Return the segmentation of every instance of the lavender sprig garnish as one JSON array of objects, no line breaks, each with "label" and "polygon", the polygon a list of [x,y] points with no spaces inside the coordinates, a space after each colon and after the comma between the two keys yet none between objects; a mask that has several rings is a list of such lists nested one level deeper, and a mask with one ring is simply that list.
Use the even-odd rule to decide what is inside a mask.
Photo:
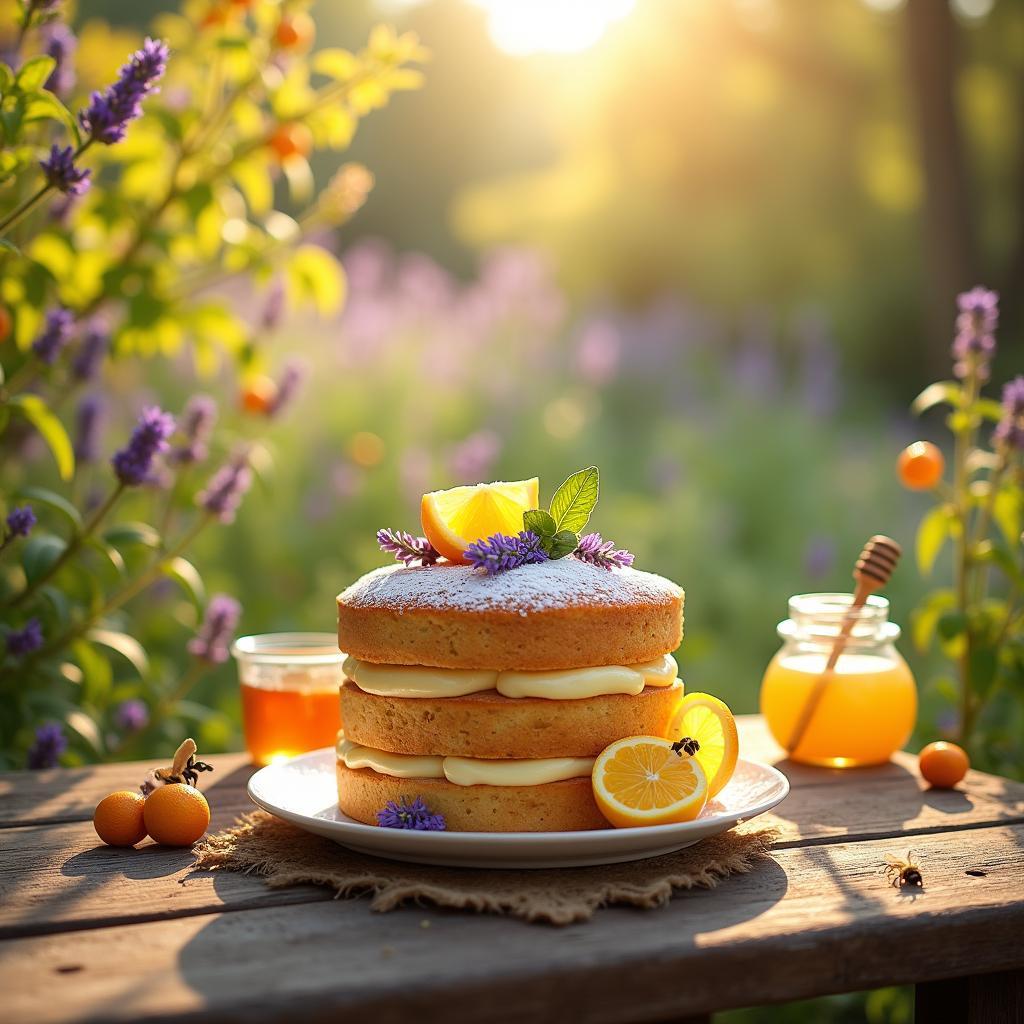
[{"label": "lavender sprig garnish", "polygon": [[67,195],[79,196],[85,193],[90,186],[91,170],[78,168],[74,162],[75,153],[73,147],[60,148],[57,144],[52,144],[49,159],[39,162],[48,185],[58,191]]},{"label": "lavender sprig garnish", "polygon": [[120,141],[124,138],[128,124],[142,114],[142,99],[156,91],[156,83],[165,72],[169,51],[165,43],[147,37],[142,48],[134,53],[127,64],[122,67],[117,81],[102,93],[93,92],[89,106],[78,115],[82,126],[90,140],[109,145]]},{"label": "lavender sprig garnish", "polygon": [[541,537],[534,533],[524,530],[515,537],[497,534],[469,545],[464,554],[475,569],[482,569],[489,575],[526,565],[547,561],[550,557],[543,549]]},{"label": "lavender sprig garnish", "polygon": [[440,555],[425,537],[417,537],[403,530],[379,529],[376,536],[378,544],[381,550],[394,556],[396,560],[404,563],[407,567],[432,565],[439,559]]},{"label": "lavender sprig garnish", "polygon": [[985,381],[989,376],[989,365],[996,352],[995,330],[998,324],[999,294],[983,287],[976,287],[957,296],[958,314],[956,322],[957,333],[951,350],[955,360],[954,373],[962,379],[967,377],[973,366],[980,380]]},{"label": "lavender sprig garnish", "polygon": [[424,803],[420,796],[410,803],[404,797],[400,802],[388,801],[384,808],[377,813],[379,827],[409,830],[434,831],[446,831],[446,821],[443,814],[432,813]]},{"label": "lavender sprig garnish", "polygon": [[600,533],[595,532],[586,535],[580,539],[579,544],[574,554],[578,559],[606,569],[629,567],[633,564],[634,558],[633,554],[624,549],[615,549],[614,542],[610,541],[604,541]]},{"label": "lavender sprig garnish", "polygon": [[154,458],[169,449],[168,438],[175,432],[175,418],[154,406],[144,409],[127,445],[116,453],[111,461],[119,481],[126,486],[138,486],[148,479],[152,470]]}]

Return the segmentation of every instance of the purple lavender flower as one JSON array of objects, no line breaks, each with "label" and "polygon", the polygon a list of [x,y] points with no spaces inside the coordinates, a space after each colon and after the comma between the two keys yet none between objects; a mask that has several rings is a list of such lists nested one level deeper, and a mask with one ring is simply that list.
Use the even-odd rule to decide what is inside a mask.
[{"label": "purple lavender flower", "polygon": [[122,67],[118,80],[103,93],[93,92],[89,106],[78,115],[83,128],[92,140],[107,144],[119,142],[124,138],[128,124],[142,114],[142,99],[156,91],[156,83],[165,72],[169,51],[165,43],[147,37],[142,48],[134,53],[127,64]]},{"label": "purple lavender flower", "polygon": [[25,505],[12,508],[5,519],[8,533],[8,538],[28,536],[38,521],[31,506]]},{"label": "purple lavender flower", "polygon": [[54,143],[51,148],[49,159],[40,161],[40,166],[44,173],[47,182],[51,187],[64,194],[80,195],[87,191],[90,185],[89,179],[91,170],[77,168],[74,163],[74,149],[70,146],[63,149]]},{"label": "purple lavender flower", "polygon": [[58,765],[60,755],[67,749],[67,740],[62,728],[58,723],[50,722],[41,726],[36,730],[35,739],[27,754],[27,767],[32,770],[38,770],[52,768]]},{"label": "purple lavender flower", "polygon": [[1002,396],[1003,417],[998,424],[993,435],[996,444],[1012,449],[1024,450],[1024,376],[1019,375],[1004,385]]},{"label": "purple lavender flower", "polygon": [[261,325],[264,330],[270,332],[275,330],[280,326],[285,310],[285,290],[283,280],[278,276],[272,283],[268,291],[261,317]]},{"label": "purple lavender flower", "polygon": [[154,406],[144,409],[127,445],[113,456],[111,462],[120,483],[130,486],[136,486],[146,482],[152,471],[154,458],[168,449],[169,445],[167,440],[175,430],[175,418]]},{"label": "purple lavender flower", "polygon": [[47,313],[44,329],[33,343],[32,348],[37,358],[48,365],[52,365],[69,341],[74,322],[74,317],[70,310],[61,307],[57,307]]},{"label": "purple lavender flower", "polygon": [[952,349],[955,361],[954,372],[961,379],[966,378],[974,369],[980,380],[987,380],[989,373],[988,366],[996,351],[995,331],[998,321],[998,293],[979,286],[957,296],[957,303],[959,311],[956,322],[957,331]]},{"label": "purple lavender flower", "polygon": [[74,61],[78,41],[70,27],[62,21],[54,21],[44,27],[43,32],[45,53],[56,61],[56,65],[44,87],[63,99],[73,90],[76,80]]},{"label": "purple lavender flower", "polygon": [[469,545],[466,549],[465,554],[473,568],[482,569],[489,575],[526,565],[548,561],[548,555],[543,549],[540,536],[530,531],[522,531],[515,537],[497,534]]},{"label": "purple lavender flower", "polygon": [[216,665],[226,661],[229,655],[229,646],[242,611],[241,605],[233,598],[223,593],[212,596],[207,605],[203,621],[197,634],[189,641],[187,649],[193,656]]},{"label": "purple lavender flower", "polygon": [[135,733],[144,728],[149,723],[149,711],[147,705],[141,700],[133,698],[121,702],[115,710],[114,716],[117,727],[124,733]]},{"label": "purple lavender flower", "polygon": [[100,440],[106,409],[106,403],[98,393],[83,397],[75,412],[75,432],[74,451],[77,461],[83,464],[96,462],[99,456]]},{"label": "purple lavender flower", "polygon": [[8,632],[6,636],[6,649],[8,654],[15,657],[21,657],[36,651],[43,645],[43,634],[41,624],[37,618],[33,617],[27,621],[23,629]]},{"label": "purple lavender flower", "polygon": [[198,494],[196,500],[200,507],[226,524],[233,522],[237,508],[252,482],[252,472],[246,455],[241,455],[234,458],[223,466],[211,477],[205,489]]},{"label": "purple lavender flower", "polygon": [[190,398],[180,418],[179,427],[186,439],[186,443],[175,447],[170,456],[171,460],[179,464],[194,464],[204,461],[208,455],[208,443],[213,432],[217,417],[217,405],[213,398],[207,395],[199,394]]},{"label": "purple lavender flower", "polygon": [[613,541],[603,541],[601,533],[590,533],[581,538],[574,554],[578,559],[606,569],[629,567],[633,564],[634,556],[626,550],[622,549],[615,550]]},{"label": "purple lavender flower", "polygon": [[424,803],[421,797],[417,797],[411,804],[403,797],[400,803],[395,801],[388,801],[384,808],[376,813],[379,827],[409,830],[436,831],[446,831],[446,821],[444,815],[432,813]]},{"label": "purple lavender flower", "polygon": [[109,346],[109,333],[106,323],[99,319],[91,321],[86,329],[81,342],[71,362],[72,375],[79,381],[92,380],[96,375]]},{"label": "purple lavender flower", "polygon": [[403,530],[379,529],[376,536],[378,544],[382,551],[393,555],[397,561],[401,561],[407,566],[425,566],[435,564],[440,555],[425,537],[417,537]]},{"label": "purple lavender flower", "polygon": [[300,362],[294,360],[286,364],[275,395],[268,410],[269,415],[274,416],[279,415],[294,399],[306,376],[306,367]]}]

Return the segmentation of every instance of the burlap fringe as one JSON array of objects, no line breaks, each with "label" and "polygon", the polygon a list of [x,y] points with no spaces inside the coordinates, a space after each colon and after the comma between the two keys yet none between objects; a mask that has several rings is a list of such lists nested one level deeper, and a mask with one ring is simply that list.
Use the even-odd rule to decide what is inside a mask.
[{"label": "burlap fringe", "polygon": [[259,875],[274,889],[308,883],[333,888],[336,898],[370,894],[372,910],[384,913],[410,901],[479,912],[515,915],[528,921],[564,925],[589,919],[597,908],[618,904],[650,909],[665,905],[676,892],[694,888],[712,888],[730,875],[748,872],[768,854],[778,835],[776,829],[726,832],[676,853],[623,864],[571,869],[493,870],[436,867],[402,863],[358,854],[321,837],[314,836],[261,810],[243,816],[235,826],[210,836],[196,849],[196,869],[227,870]]}]

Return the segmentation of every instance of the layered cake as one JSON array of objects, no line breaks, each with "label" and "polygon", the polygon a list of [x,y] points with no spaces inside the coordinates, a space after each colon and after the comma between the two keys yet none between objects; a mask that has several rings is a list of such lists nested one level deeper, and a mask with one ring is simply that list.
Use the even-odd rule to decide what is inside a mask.
[{"label": "layered cake", "polygon": [[667,579],[627,567],[601,567],[571,555],[488,574],[467,564],[396,565],[367,573],[338,597],[339,645],[348,655],[341,695],[343,730],[337,745],[338,805],[352,818],[374,825],[383,806],[420,799],[455,831],[566,831],[609,827],[594,801],[591,773],[595,758],[611,743],[630,736],[665,737],[684,692],[672,653],[682,638],[684,591]]}]

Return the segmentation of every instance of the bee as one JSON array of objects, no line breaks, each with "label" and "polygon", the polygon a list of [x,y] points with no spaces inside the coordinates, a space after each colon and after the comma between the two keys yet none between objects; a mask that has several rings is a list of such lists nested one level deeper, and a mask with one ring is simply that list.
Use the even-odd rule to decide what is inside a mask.
[{"label": "bee", "polygon": [[923,877],[919,867],[914,861],[913,851],[908,849],[905,860],[891,855],[887,855],[886,864],[882,870],[891,885],[898,888],[907,885],[919,888],[923,888]]},{"label": "bee", "polygon": [[198,773],[214,770],[212,766],[195,758],[197,750],[195,742],[190,738],[182,742],[175,754],[173,764],[167,767],[156,769],[151,772],[152,779],[147,778],[140,788],[145,796],[155,789],[157,784],[182,783],[195,786],[198,780]]}]

